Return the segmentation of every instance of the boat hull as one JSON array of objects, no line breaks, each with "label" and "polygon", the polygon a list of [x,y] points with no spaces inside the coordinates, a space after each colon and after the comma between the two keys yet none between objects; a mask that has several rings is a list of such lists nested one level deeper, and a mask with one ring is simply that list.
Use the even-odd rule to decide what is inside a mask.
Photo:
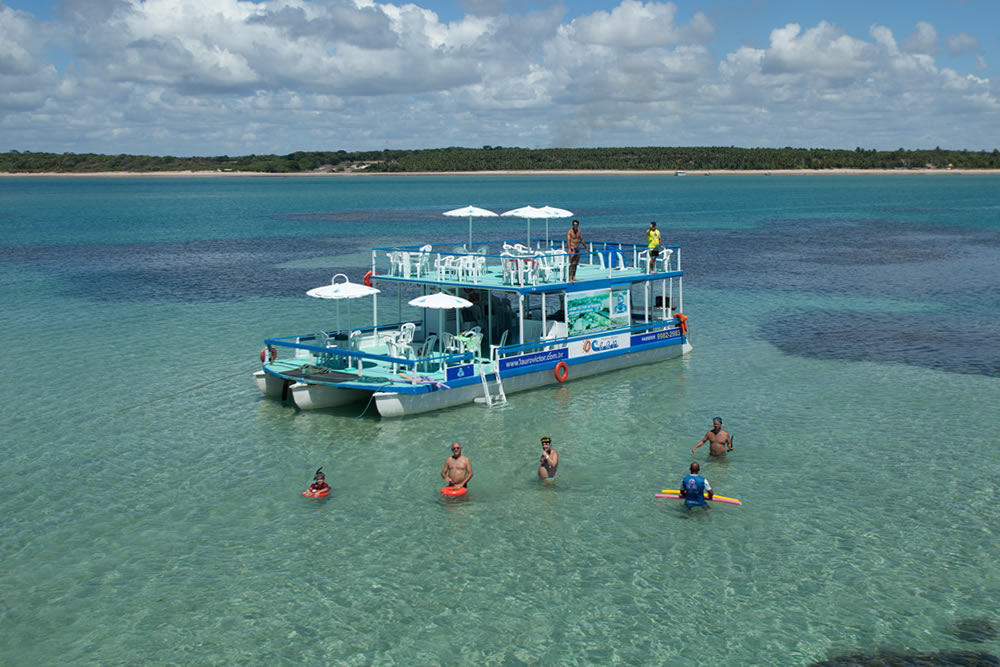
[{"label": "boat hull", "polygon": [[320,384],[297,382],[290,386],[289,392],[295,404],[299,409],[306,410],[328,408],[368,400],[372,393],[371,391]]},{"label": "boat hull", "polygon": [[[403,394],[392,392],[378,392],[374,393],[375,403],[380,415],[384,417],[401,417],[471,403],[484,396],[481,382],[469,385],[422,394]],[[569,366],[569,381],[579,378],[678,357],[691,351],[691,345],[685,341],[681,344],[657,347],[575,364]],[[551,367],[545,369],[501,378],[506,395],[552,384],[558,382]]]},{"label": "boat hull", "polygon": [[261,370],[253,373],[257,387],[264,396],[271,397],[281,397],[285,381],[281,378]]}]

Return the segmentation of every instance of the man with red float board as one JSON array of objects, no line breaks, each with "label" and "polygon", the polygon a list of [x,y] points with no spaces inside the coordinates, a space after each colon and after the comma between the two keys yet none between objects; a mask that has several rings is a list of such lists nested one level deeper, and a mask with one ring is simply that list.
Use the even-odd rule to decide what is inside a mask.
[{"label": "man with red float board", "polygon": [[442,477],[448,485],[442,491],[444,494],[449,487],[452,489],[451,495],[458,495],[459,489],[463,494],[467,484],[473,474],[471,466],[471,462],[468,457],[462,454],[462,447],[460,443],[454,442],[451,447],[452,455],[446,459],[441,472]]}]

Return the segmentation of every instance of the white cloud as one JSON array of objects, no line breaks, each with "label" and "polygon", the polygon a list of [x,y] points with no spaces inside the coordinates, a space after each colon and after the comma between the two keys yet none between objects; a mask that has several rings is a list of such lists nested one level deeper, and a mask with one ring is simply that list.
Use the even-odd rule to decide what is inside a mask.
[{"label": "white cloud", "polygon": [[671,2],[665,3],[653,2],[645,3],[638,0],[625,0],[610,12],[602,11],[576,19],[572,24],[576,39],[581,43],[624,48],[640,48],[662,46],[693,41],[703,41],[711,37],[714,28],[702,13],[697,13],[690,24],[683,26],[674,25],[678,6]]},{"label": "white cloud", "polygon": [[933,25],[922,21],[917,23],[917,30],[904,41],[903,50],[908,53],[933,55],[936,51],[937,33]]},{"label": "white cloud", "polygon": [[978,41],[976,37],[966,32],[962,32],[957,34],[949,35],[947,39],[948,50],[950,54],[955,55],[971,52],[975,52],[979,47]]},{"label": "white cloud", "polygon": [[[940,66],[935,55],[937,30],[923,21],[901,44],[887,26],[873,25],[866,35],[851,35],[827,20],[808,27],[793,23],[771,30],[766,48],[742,47],[716,53],[715,26],[700,12],[681,24],[674,3],[626,0],[608,9],[566,20],[564,7],[554,4],[522,14],[504,14],[500,0],[465,0],[470,13],[450,23],[419,4],[345,0],[63,0],[53,22],[41,22],[0,2],[0,149],[191,154],[226,154],[455,145],[646,145],[679,144],[850,146],[885,142],[886,147],[934,145],[976,146],[993,140],[999,120],[997,80],[988,76],[985,57],[979,53],[975,76]],[[967,52],[980,46],[968,33],[950,36],[947,48]],[[762,41],[750,33],[744,42]]]},{"label": "white cloud", "polygon": [[873,45],[846,35],[838,28],[825,21],[803,32],[799,24],[791,24],[771,32],[770,45],[761,64],[762,72],[769,74],[796,74],[806,77],[818,77],[831,80],[849,79],[871,69],[875,62],[876,50]]}]

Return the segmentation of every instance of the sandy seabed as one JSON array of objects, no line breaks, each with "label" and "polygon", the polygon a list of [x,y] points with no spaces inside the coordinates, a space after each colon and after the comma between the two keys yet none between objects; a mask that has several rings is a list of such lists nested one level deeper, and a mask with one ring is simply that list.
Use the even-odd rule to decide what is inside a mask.
[{"label": "sandy seabed", "polygon": [[682,172],[675,170],[500,170],[478,171],[404,172],[314,172],[276,173],[208,170],[203,171],[89,172],[0,172],[0,177],[20,178],[43,177],[137,177],[164,178],[189,177],[254,177],[285,178],[300,177],[419,176],[438,175],[453,176],[472,175],[476,176],[487,175],[624,175],[699,176],[722,175],[887,175],[917,175],[1000,174],[1000,169],[911,169],[907,170],[851,169],[831,169],[817,170],[796,169],[790,170],[687,170]]}]

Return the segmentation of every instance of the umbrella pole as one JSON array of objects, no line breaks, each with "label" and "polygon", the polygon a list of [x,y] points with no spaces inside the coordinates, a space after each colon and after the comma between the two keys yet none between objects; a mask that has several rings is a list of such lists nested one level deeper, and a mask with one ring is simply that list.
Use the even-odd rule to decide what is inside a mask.
[{"label": "umbrella pole", "polygon": [[469,221],[469,240],[467,248],[467,252],[472,252],[472,217],[470,214]]}]

